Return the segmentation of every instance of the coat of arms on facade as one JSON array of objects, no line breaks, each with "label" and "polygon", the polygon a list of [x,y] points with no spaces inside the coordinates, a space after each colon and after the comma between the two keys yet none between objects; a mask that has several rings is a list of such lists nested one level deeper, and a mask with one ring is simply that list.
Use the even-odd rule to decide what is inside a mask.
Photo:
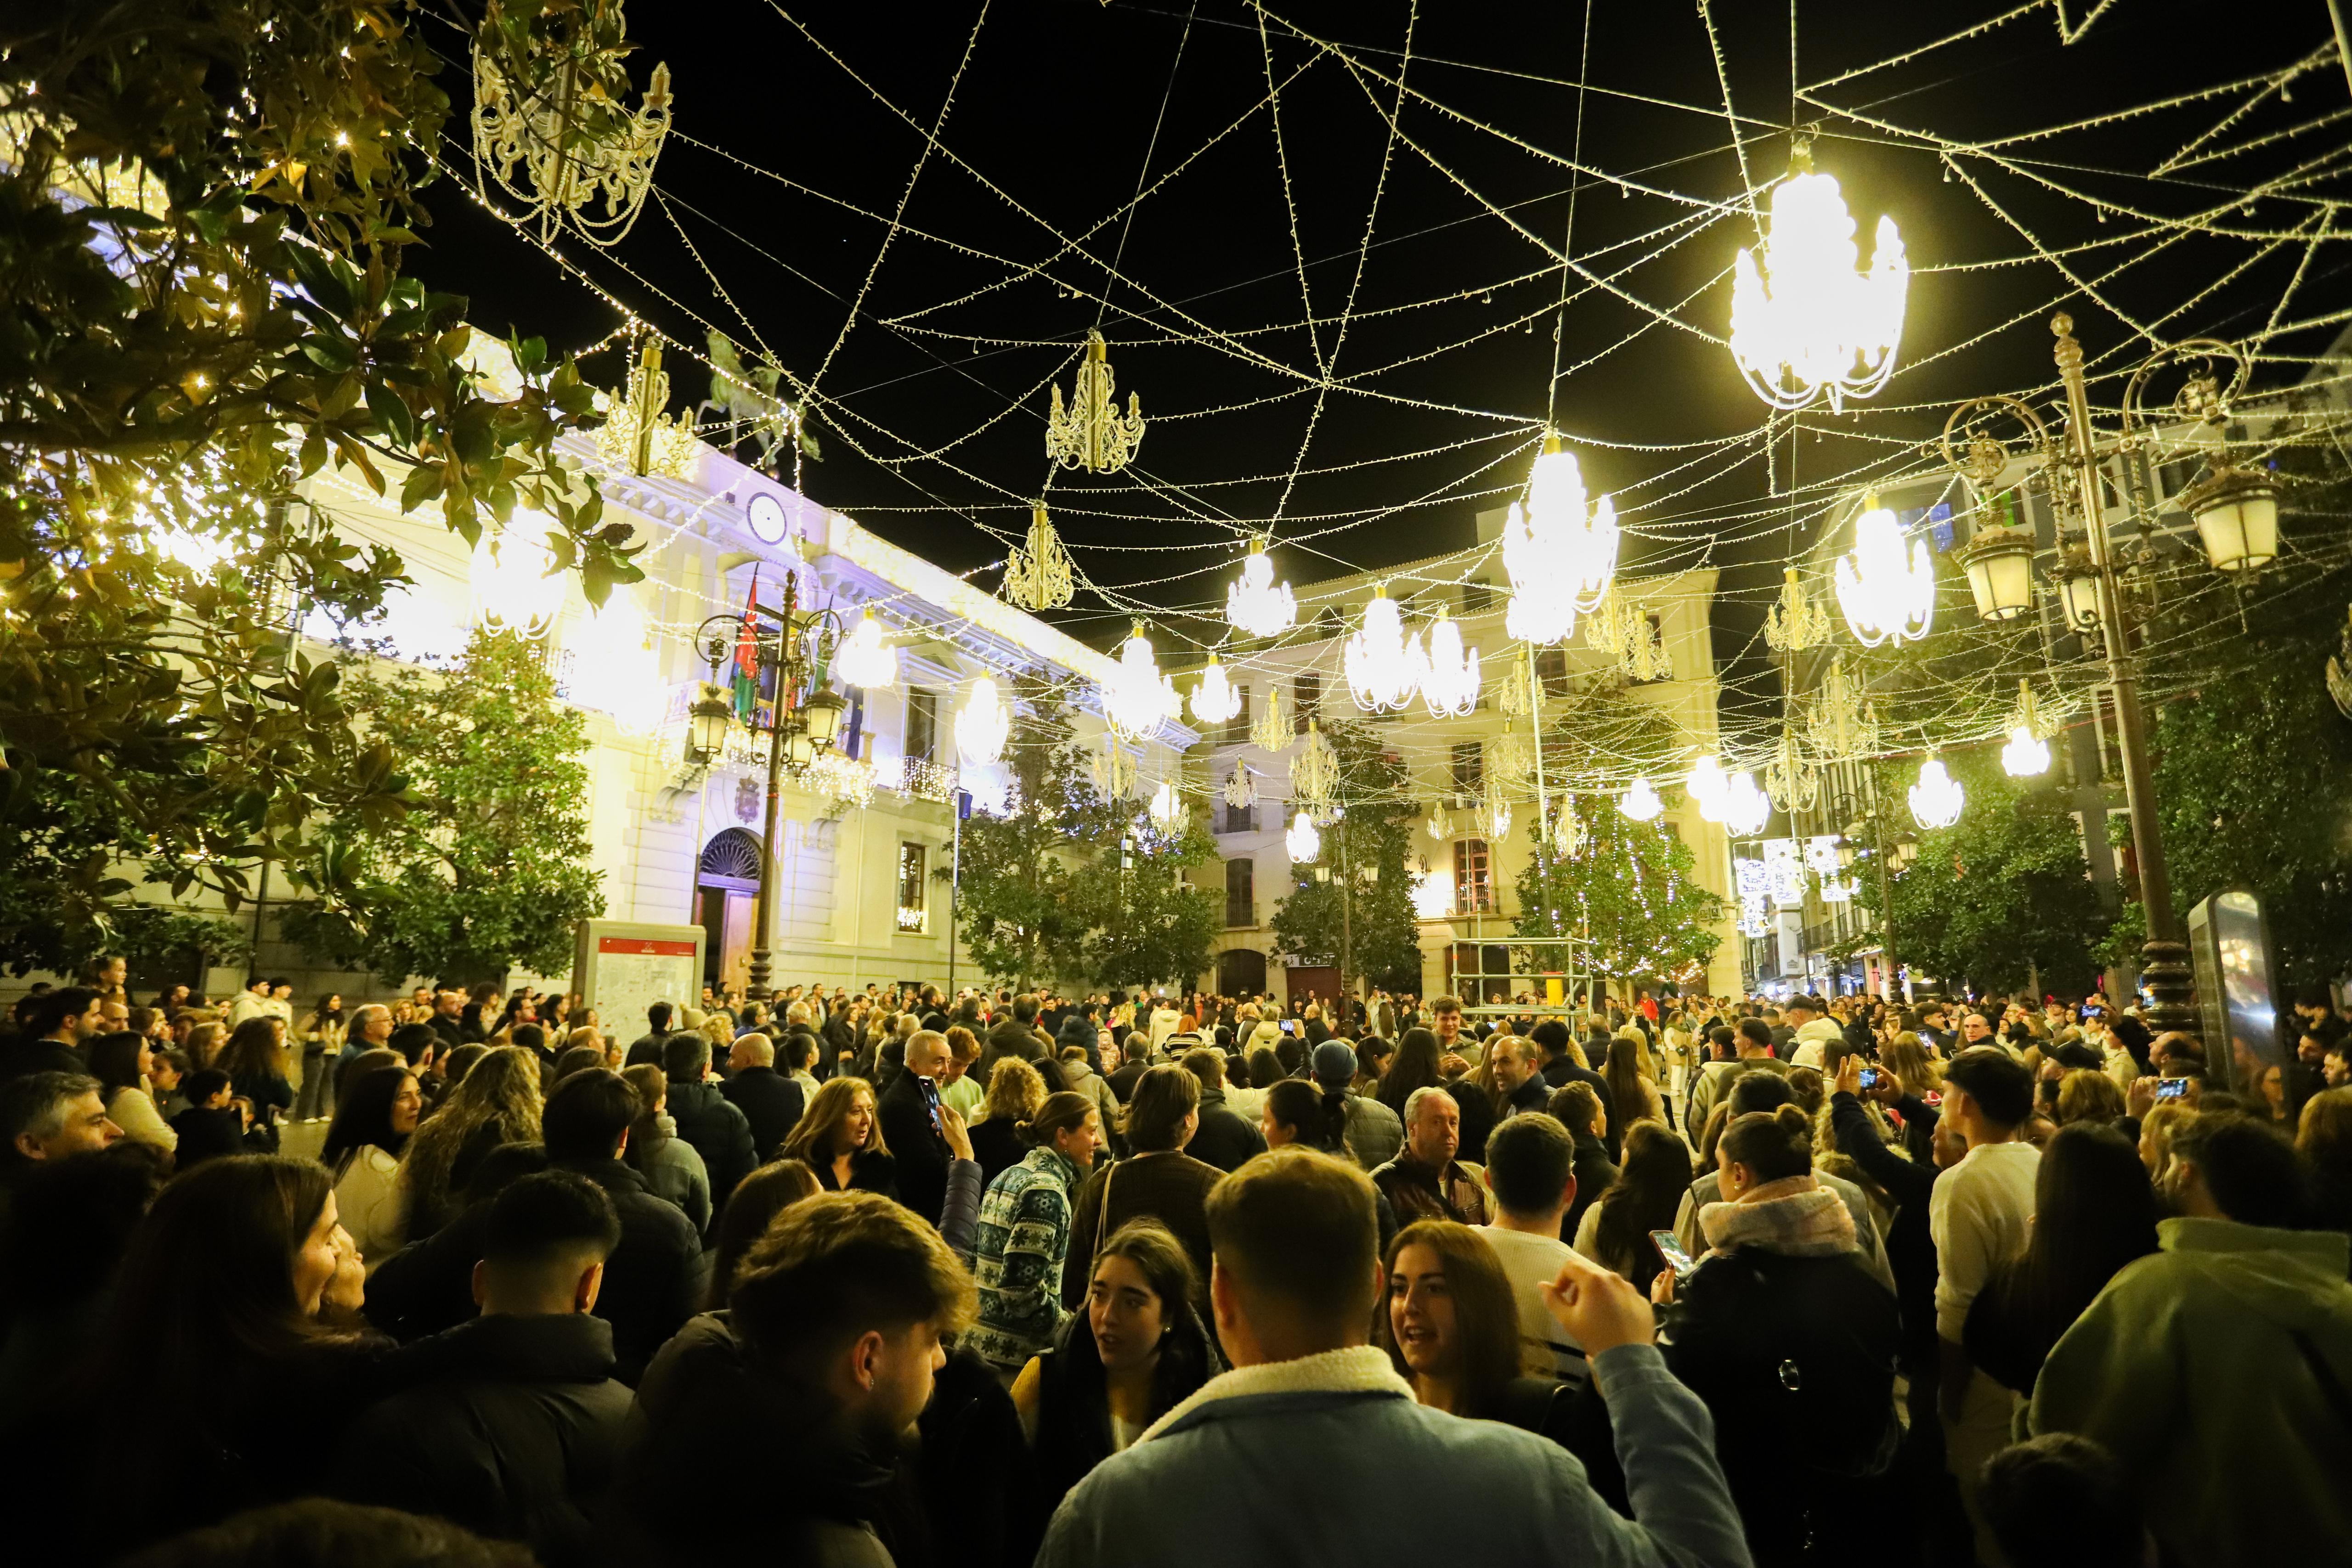
[{"label": "coat of arms on facade", "polygon": [[759,817],[762,801],[762,792],[761,781],[753,776],[744,775],[738,779],[734,808],[740,821],[749,824]]}]

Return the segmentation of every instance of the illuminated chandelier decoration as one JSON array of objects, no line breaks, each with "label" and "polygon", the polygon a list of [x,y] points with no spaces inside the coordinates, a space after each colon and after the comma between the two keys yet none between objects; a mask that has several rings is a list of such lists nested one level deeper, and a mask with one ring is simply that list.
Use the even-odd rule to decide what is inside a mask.
[{"label": "illuminated chandelier decoration", "polygon": [[1327,737],[1321,736],[1310,718],[1303,747],[1288,765],[1292,797],[1316,809],[1318,815],[1328,811],[1334,799],[1339,780],[1339,766],[1336,753]]},{"label": "illuminated chandelier decoration", "polygon": [[1129,798],[1137,785],[1137,769],[1135,759],[1118,742],[1115,737],[1106,734],[1099,750],[1089,755],[1089,773],[1097,792],[1108,800],[1115,800]]},{"label": "illuminated chandelier decoration", "polygon": [[1745,837],[1761,833],[1769,821],[1772,803],[1758,787],[1753,772],[1743,771],[1731,777],[1727,783],[1722,801],[1722,822],[1732,834]]},{"label": "illuminated chandelier decoration", "polygon": [[1285,836],[1285,845],[1288,859],[1294,864],[1311,864],[1319,854],[1320,843],[1319,833],[1307,812],[1302,810],[1295,813],[1292,822]]},{"label": "illuminated chandelier decoration", "polygon": [[1575,810],[1571,800],[1564,796],[1558,808],[1545,841],[1556,853],[1564,856],[1576,856],[1591,841],[1591,831]]},{"label": "illuminated chandelier decoration", "polygon": [[1507,662],[1503,674],[1497,684],[1496,705],[1507,719],[1528,716],[1532,710],[1528,675],[1522,661],[1514,659]]},{"label": "illuminated chandelier decoration", "polygon": [[1384,584],[1376,585],[1372,598],[1366,603],[1360,629],[1346,642],[1342,664],[1353,697],[1359,707],[1373,713],[1398,711],[1409,706],[1421,684],[1428,662],[1417,636],[1407,637],[1397,603],[1387,596]]},{"label": "illuminated chandelier decoration", "polygon": [[1833,634],[1832,618],[1827,606],[1812,603],[1804,590],[1795,567],[1784,568],[1784,580],[1779,601],[1769,613],[1764,632],[1768,644],[1776,651],[1796,652],[1827,643]]},{"label": "illuminated chandelier decoration", "polygon": [[1066,468],[1083,467],[1094,473],[1111,472],[1126,466],[1139,444],[1144,424],[1136,393],[1130,392],[1126,415],[1118,414],[1114,396],[1115,377],[1107,358],[1107,346],[1099,332],[1088,331],[1084,359],[1076,372],[1070,405],[1065,409],[1058,382],[1052,387],[1046,440],[1048,460]]},{"label": "illuminated chandelier decoration", "polygon": [[1296,601],[1290,585],[1275,581],[1272,561],[1265,552],[1266,540],[1254,538],[1238,580],[1228,587],[1227,615],[1231,627],[1245,637],[1269,639],[1295,626],[1297,616]]},{"label": "illuminated chandelier decoration", "polygon": [[1269,684],[1265,695],[1265,701],[1260,715],[1252,724],[1250,737],[1252,744],[1270,755],[1279,755],[1290,746],[1294,738],[1292,721],[1283,711],[1281,686]]},{"label": "illuminated chandelier decoration", "polygon": [[1122,739],[1136,741],[1153,734],[1164,721],[1176,718],[1182,709],[1172,680],[1160,673],[1139,619],[1122,646],[1119,664],[1110,681],[1100,688],[1103,713],[1113,729]]},{"label": "illuminated chandelier decoration", "polygon": [[1784,810],[1810,810],[1819,797],[1821,780],[1817,768],[1802,755],[1794,729],[1785,723],[1776,750],[1765,766],[1763,781],[1766,793],[1773,806]]},{"label": "illuminated chandelier decoration", "polygon": [[1837,560],[1833,572],[1836,593],[1851,629],[1864,647],[1874,647],[1891,639],[1898,642],[1922,639],[1931,627],[1935,601],[1935,576],[1927,540],[1914,540],[1906,564],[1899,519],[1872,494],[1854,522],[1854,549]]},{"label": "illuminated chandelier decoration", "polygon": [[2050,769],[2051,753],[2046,738],[2054,731],[2043,719],[2029,682],[2021,677],[2017,704],[2009,725],[2009,740],[2000,752],[2004,771],[2012,778],[2037,777]]},{"label": "illuminated chandelier decoration", "polygon": [[1687,797],[1696,804],[1705,821],[1719,823],[1725,821],[1724,810],[1729,781],[1717,757],[1707,753],[1697,758],[1683,781]]},{"label": "illuminated chandelier decoration", "polygon": [[1428,813],[1425,823],[1425,831],[1432,840],[1442,843],[1448,842],[1455,836],[1456,828],[1441,802]]},{"label": "illuminated chandelier decoration", "polygon": [[469,576],[477,619],[487,630],[530,639],[542,638],[552,628],[564,601],[568,578],[558,570],[557,559],[547,536],[555,524],[543,514],[529,507],[518,507],[505,524],[487,523],[471,555]]},{"label": "illuminated chandelier decoration", "polygon": [[1533,755],[1528,739],[1517,732],[1514,721],[1506,718],[1503,733],[1494,742],[1489,761],[1496,776],[1513,787],[1522,786],[1531,778]]},{"label": "illuminated chandelier decoration", "polygon": [[957,710],[954,719],[954,736],[959,755],[963,763],[975,768],[991,766],[1001,758],[1009,733],[1012,716],[993,677],[983,674],[974,678],[964,705]]},{"label": "illuminated chandelier decoration", "polygon": [[1507,839],[1513,821],[1513,810],[1499,781],[1490,781],[1482,800],[1474,811],[1474,825],[1479,836],[1491,844],[1500,843]]},{"label": "illuminated chandelier decoration", "polygon": [[1775,409],[1794,411],[1824,397],[1832,412],[1841,412],[1846,400],[1871,398],[1893,373],[1904,318],[1909,272],[1904,248],[1891,217],[1879,218],[1870,268],[1861,271],[1853,223],[1834,177],[1813,172],[1810,139],[1799,138],[1791,151],[1790,174],[1772,188],[1762,259],[1743,247],[1735,265],[1729,347],[1751,390]]},{"label": "illuminated chandelier decoration", "polygon": [[1441,607],[1430,632],[1426,663],[1421,684],[1424,705],[1432,717],[1456,717],[1469,715],[1476,705],[1481,682],[1480,653],[1475,647],[1465,651],[1460,628]]},{"label": "illuminated chandelier decoration", "polygon": [[1163,780],[1152,796],[1148,810],[1150,821],[1165,836],[1175,837],[1181,833],[1190,817],[1189,810],[1179,794],[1173,780]]},{"label": "illuminated chandelier decoration", "polygon": [[1589,612],[1601,602],[1614,575],[1621,536],[1611,497],[1604,496],[1590,505],[1577,457],[1564,449],[1558,435],[1548,432],[1531,474],[1526,504],[1512,504],[1503,527],[1500,553],[1513,589],[1505,627],[1509,636],[1540,645],[1558,643],[1572,634],[1579,612]]},{"label": "illuminated chandelier decoration", "polygon": [[1255,807],[1260,798],[1255,776],[1236,755],[1232,774],[1223,785],[1223,797],[1230,808],[1236,811],[1245,811]]},{"label": "illuminated chandelier decoration", "polygon": [[894,688],[898,671],[898,653],[887,642],[883,625],[868,607],[834,657],[833,673],[845,685],[871,692]]},{"label": "illuminated chandelier decoration", "polygon": [[[543,244],[566,226],[594,244],[609,246],[626,235],[645,204],[654,167],[672,120],[667,65],[656,65],[641,108],[633,114],[623,106],[631,86],[623,59],[635,47],[626,38],[623,0],[587,0],[577,5],[509,5],[492,0],[475,37],[472,125],[478,177],[485,172],[509,197],[524,204],[523,222],[535,223]],[[601,197],[604,211],[594,216],[586,209]]]},{"label": "illuminated chandelier decoration", "polygon": [[574,624],[583,639],[573,646],[575,662],[572,683],[575,699],[607,713],[624,734],[645,735],[656,727],[666,694],[661,679],[661,657],[651,628],[632,586],[621,585],[589,620]]},{"label": "illuminated chandelier decoration", "polygon": [[611,466],[637,476],[688,480],[697,476],[702,449],[690,419],[667,415],[671,379],[662,368],[662,344],[649,336],[642,340],[638,359],[628,373],[623,395],[617,400],[606,399],[606,421],[596,432],[599,455]]},{"label": "illuminated chandelier decoration", "polygon": [[1948,828],[1958,821],[1965,803],[1961,786],[1949,776],[1938,756],[1931,754],[1921,767],[1917,781],[1907,791],[1911,813],[1920,828],[1930,831]]},{"label": "illuminated chandelier decoration", "polygon": [[1013,606],[1034,612],[1064,607],[1072,602],[1074,577],[1071,562],[1051,522],[1045,504],[1035,504],[1024,549],[1016,547],[1010,549],[1003,582],[1003,598]]},{"label": "illuminated chandelier decoration", "polygon": [[1673,679],[1673,664],[1659,632],[1653,627],[1649,614],[1639,606],[1628,604],[1612,591],[1607,594],[1585,621],[1584,634],[1588,648],[1612,655],[1621,672],[1638,683]]},{"label": "illuminated chandelier decoration", "polygon": [[1239,715],[1242,698],[1239,692],[1233,686],[1215,654],[1212,653],[1207,665],[1189,698],[1190,710],[1194,719],[1202,725],[1223,725]]},{"label": "illuminated chandelier decoration", "polygon": [[1626,817],[1635,821],[1650,821],[1658,818],[1664,810],[1664,801],[1647,778],[1639,778],[1618,799],[1618,808]]},{"label": "illuminated chandelier decoration", "polygon": [[1867,700],[1864,684],[1849,674],[1840,655],[1833,657],[1829,669],[1806,713],[1807,741],[1816,758],[1824,762],[1850,761],[1875,754],[1880,745],[1880,727],[1874,704]]}]

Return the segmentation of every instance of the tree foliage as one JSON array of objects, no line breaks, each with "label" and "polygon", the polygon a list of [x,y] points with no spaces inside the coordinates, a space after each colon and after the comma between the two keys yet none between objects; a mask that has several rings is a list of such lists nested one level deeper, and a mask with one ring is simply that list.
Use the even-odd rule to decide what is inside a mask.
[{"label": "tree foliage", "polygon": [[400,0],[144,0],[122,5],[59,5],[21,18],[0,61],[0,823],[18,850],[0,870],[0,922],[17,958],[104,946],[142,874],[181,897],[204,887],[236,907],[264,862],[330,906],[352,895],[310,824],[317,815],[382,820],[403,810],[389,749],[355,730],[334,666],[291,652],[299,608],[363,621],[404,578],[396,555],[351,541],[303,486],[331,464],[410,509],[431,503],[471,543],[488,519],[535,508],[564,568],[578,570],[592,600],[636,575],[625,525],[605,525],[594,486],[556,462],[557,437],[594,424],[591,389],[532,342],[514,346],[519,384],[489,391],[471,369],[463,299],[427,292],[400,268],[426,216],[417,198],[449,108]]},{"label": "tree foliage", "polygon": [[[1401,989],[1419,990],[1421,960],[1408,861],[1412,821],[1417,811],[1403,765],[1366,726],[1342,721],[1323,731],[1333,746],[1339,771],[1337,800],[1346,814],[1323,831],[1320,862],[1330,870],[1329,881],[1318,881],[1313,865],[1292,867],[1291,890],[1275,907],[1272,923],[1276,949],[1305,963],[1338,965],[1349,977]],[[1377,878],[1367,883],[1360,873],[1365,867],[1376,869]]]},{"label": "tree foliage", "polygon": [[1515,936],[1587,938],[1593,972],[1631,981],[1685,978],[1704,967],[1722,939],[1715,927],[1727,913],[1726,902],[1696,882],[1694,852],[1659,821],[1635,822],[1608,801],[1586,800],[1578,804],[1589,832],[1586,841],[1571,855],[1539,847],[1518,875]]},{"label": "tree foliage", "polygon": [[476,630],[458,662],[444,673],[402,666],[352,682],[352,706],[374,737],[402,759],[413,806],[395,817],[345,816],[330,821],[323,839],[339,879],[358,889],[349,909],[310,904],[289,908],[283,918],[288,936],[346,967],[363,967],[394,982],[413,974],[466,982],[502,977],[509,967],[560,974],[572,961],[575,922],[604,913],[600,873],[589,867],[584,717],[554,700],[554,681],[536,646],[511,635]]}]

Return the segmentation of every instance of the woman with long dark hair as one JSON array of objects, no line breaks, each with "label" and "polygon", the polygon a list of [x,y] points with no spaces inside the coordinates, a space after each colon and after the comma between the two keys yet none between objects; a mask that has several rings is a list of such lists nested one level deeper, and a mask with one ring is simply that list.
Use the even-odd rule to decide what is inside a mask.
[{"label": "woman with long dark hair", "polygon": [[261,1015],[247,1019],[233,1030],[212,1064],[230,1073],[233,1096],[247,1101],[251,1107],[252,1129],[247,1135],[247,1146],[275,1154],[278,1144],[280,1117],[293,1106],[294,1092],[288,1074],[284,1021],[270,1015]]},{"label": "woman with long dark hair", "polygon": [[2062,1126],[2044,1150],[2036,1174],[2034,1218],[2022,1253],[1997,1267],[1969,1310],[1963,1343],[1974,1364],[2005,1386],[2030,1397],[2042,1363],[2058,1339],[2125,1265],[2158,1250],[2157,1204],[2153,1185],[2133,1143],[2103,1123],[2082,1121]]},{"label": "woman with long dark hair", "polygon": [[155,1061],[147,1037],[125,1030],[97,1038],[88,1048],[88,1068],[101,1084],[100,1094],[108,1117],[130,1138],[168,1155],[177,1148],[177,1135],[163,1119],[152,1095],[149,1077]]},{"label": "woman with long dark hair", "polygon": [[1621,1030],[1610,1042],[1601,1072],[1610,1088],[1612,1102],[1608,1108],[1611,1124],[1627,1131],[1642,1121],[1664,1121],[1663,1100],[1657,1087],[1644,1071],[1647,1050],[1639,1034],[1630,1029]]},{"label": "woman with long dark hair", "polygon": [[823,1190],[811,1168],[801,1159],[779,1158],[759,1167],[739,1184],[721,1212],[713,1240],[711,1274],[704,1311],[723,1312],[743,1258],[783,1209]]},{"label": "woman with long dark hair", "polygon": [[1573,1392],[1553,1378],[1523,1375],[1520,1323],[1516,1294],[1499,1260],[1476,1228],[1446,1220],[1424,1220],[1405,1226],[1384,1250],[1388,1294],[1375,1308],[1373,1342],[1388,1353],[1396,1373],[1412,1386],[1417,1403],[1463,1417],[1502,1421],[1539,1434],[1582,1455],[1605,1451],[1608,1440],[1596,1427],[1597,1411],[1588,1407],[1581,1420]]},{"label": "woman with long dark hair", "polygon": [[410,1236],[415,1239],[435,1233],[463,1206],[465,1190],[476,1166],[493,1149],[507,1143],[539,1143],[543,1103],[538,1062],[529,1051],[509,1046],[489,1048],[421,1126],[403,1162],[403,1182],[407,1193]]},{"label": "woman with long dark hair", "polygon": [[1404,1105],[1413,1092],[1423,1087],[1445,1087],[1436,1035],[1424,1028],[1407,1029],[1398,1043],[1394,1060],[1382,1079],[1378,1099],[1402,1120]]},{"label": "woman with long dark hair", "polygon": [[1585,1210],[1572,1245],[1582,1257],[1614,1272],[1646,1291],[1662,1266],[1662,1257],[1650,1237],[1653,1231],[1673,1229],[1681,1201],[1691,1185],[1688,1152],[1681,1139],[1660,1122],[1642,1122],[1628,1130],[1623,1145],[1624,1164],[1600,1199]]},{"label": "woman with long dark hair", "polygon": [[399,1187],[399,1161],[416,1129],[423,1102],[416,1076],[404,1067],[380,1067],[357,1077],[347,1085],[319,1157],[334,1180],[338,1211],[370,1271],[404,1244],[407,1235],[405,1197]]},{"label": "woman with long dark hair", "polygon": [[1152,1220],[1134,1220],[1116,1230],[1097,1252],[1086,1307],[1065,1319],[1049,1346],[1026,1362],[1012,1387],[1013,1399],[1036,1460],[1043,1511],[1049,1515],[1066,1492],[1104,1459],[1129,1448],[1149,1427],[1224,1367],[1193,1304],[1203,1293],[1191,1260],[1172,1233]]}]

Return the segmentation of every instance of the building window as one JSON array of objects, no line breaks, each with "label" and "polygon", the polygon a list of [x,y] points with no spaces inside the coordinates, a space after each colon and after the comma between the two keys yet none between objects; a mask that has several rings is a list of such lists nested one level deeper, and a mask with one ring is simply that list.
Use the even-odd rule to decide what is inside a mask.
[{"label": "building window", "polygon": [[1225,864],[1226,900],[1225,925],[1229,927],[1244,927],[1255,925],[1254,890],[1254,860],[1239,858]]},{"label": "building window", "polygon": [[1217,831],[1224,834],[1251,833],[1257,831],[1255,805],[1237,806],[1226,801],[1223,805],[1222,821]]},{"label": "building window", "polygon": [[1248,739],[1251,722],[1250,691],[1247,686],[1236,685],[1234,689],[1237,704],[1234,716],[1224,724],[1221,738],[1221,744],[1241,744]]},{"label": "building window", "polygon": [[1455,885],[1454,912],[1458,915],[1490,914],[1496,912],[1489,871],[1488,847],[1484,840],[1468,839],[1456,841],[1454,846]]},{"label": "building window", "polygon": [[1536,673],[1545,695],[1550,697],[1566,697],[1570,695],[1570,677],[1565,650],[1558,646],[1538,650],[1535,664]]},{"label": "building window", "polygon": [[908,759],[928,763],[936,761],[938,740],[938,693],[910,686],[908,693],[907,716],[903,751]]},{"label": "building window", "polygon": [[1294,719],[1294,733],[1304,734],[1310,718],[1317,716],[1319,708],[1321,685],[1319,673],[1303,670],[1295,676],[1294,688],[1297,710]]},{"label": "building window", "polygon": [[1451,755],[1451,777],[1454,789],[1457,795],[1475,796],[1482,793],[1484,785],[1482,744],[1475,740],[1454,743]]},{"label": "building window", "polygon": [[927,847],[920,843],[902,842],[898,862],[897,927],[901,934],[924,934],[928,928],[928,896],[925,873],[928,855]]}]

